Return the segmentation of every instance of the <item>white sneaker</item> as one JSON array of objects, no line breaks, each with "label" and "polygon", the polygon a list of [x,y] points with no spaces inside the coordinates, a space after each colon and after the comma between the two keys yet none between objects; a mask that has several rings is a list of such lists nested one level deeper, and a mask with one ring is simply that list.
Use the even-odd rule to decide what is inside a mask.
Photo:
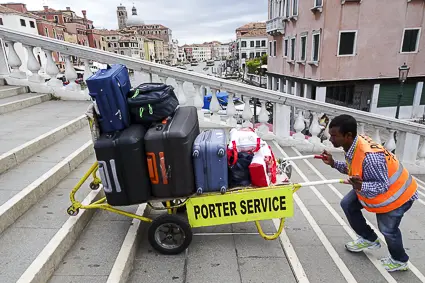
[{"label": "white sneaker", "polygon": [[373,242],[372,242],[361,237],[360,236],[357,240],[346,243],[345,248],[346,246],[346,249],[352,252],[360,252],[364,250],[371,249],[378,249],[382,246],[381,245],[378,239]]}]

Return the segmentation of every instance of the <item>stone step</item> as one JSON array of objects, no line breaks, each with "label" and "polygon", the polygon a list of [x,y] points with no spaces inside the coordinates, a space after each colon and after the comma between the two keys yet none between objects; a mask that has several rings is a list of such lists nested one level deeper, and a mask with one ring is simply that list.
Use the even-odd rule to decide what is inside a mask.
[{"label": "stone step", "polygon": [[66,136],[71,134],[75,131],[83,127],[88,126],[87,120],[84,114],[80,116],[66,123],[27,142],[1,155],[0,156],[0,174],[9,169],[19,164],[31,156],[60,140]]},{"label": "stone step", "polygon": [[0,145],[0,154],[3,154],[52,130],[84,114],[90,102],[64,101],[48,101],[46,102],[16,111],[0,115]]},{"label": "stone step", "polygon": [[[83,128],[57,142],[53,145],[45,149],[13,168],[0,175],[0,232],[4,231],[5,229],[41,198],[61,180],[70,170],[68,162],[74,162],[71,160],[64,162],[67,156],[78,150],[90,140],[90,134],[88,128]],[[77,155],[85,157],[91,153],[91,146],[85,146]],[[73,155],[72,158],[77,158]]]},{"label": "stone step", "polygon": [[[0,250],[0,266],[2,270],[0,274],[0,282],[16,282],[51,240],[65,233],[76,236],[81,232],[70,229],[65,224],[69,218],[66,210],[69,205],[69,194],[72,188],[78,181],[81,176],[77,179],[76,171],[87,171],[94,161],[91,141],[87,142],[89,137],[85,131],[81,131],[58,143],[62,148],[53,149],[45,156],[40,155],[38,167],[40,172],[47,172],[34,182],[23,189],[1,207],[0,211],[13,210],[17,213],[9,213],[9,218],[0,218],[0,224],[11,222],[7,228],[0,236],[1,245]],[[80,199],[85,199],[90,192],[89,186],[89,179],[75,196]],[[22,171],[20,175],[23,178],[38,178],[30,171]],[[71,154],[55,166],[55,159],[62,159],[65,154],[61,153],[65,147]],[[49,252],[59,252],[64,249],[57,247]],[[86,216],[82,219],[87,222],[91,218]],[[21,214],[20,218],[14,219],[16,214]],[[25,176],[23,172],[28,172],[30,176]],[[10,209],[2,209],[6,205]],[[41,164],[51,165],[48,172],[49,167]],[[95,194],[97,198],[99,190]],[[73,217],[72,221],[78,219]]]},{"label": "stone step", "polygon": [[20,94],[22,95],[0,99],[0,114],[4,114],[10,112],[19,110],[47,101],[51,99],[51,95],[49,94]]},{"label": "stone step", "polygon": [[[11,86],[3,86],[0,82],[0,102],[2,101],[1,99],[15,96],[20,94],[24,94],[29,92],[27,87]],[[4,103],[0,103],[1,104],[5,103],[3,102]]]}]

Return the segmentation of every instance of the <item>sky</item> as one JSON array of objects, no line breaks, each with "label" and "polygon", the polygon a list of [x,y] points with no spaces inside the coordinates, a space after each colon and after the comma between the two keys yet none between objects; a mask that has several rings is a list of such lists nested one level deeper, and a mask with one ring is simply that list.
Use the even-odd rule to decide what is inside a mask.
[{"label": "sky", "polygon": [[27,10],[42,10],[45,4],[54,9],[64,9],[68,6],[79,15],[82,16],[81,10],[87,10],[87,17],[94,22],[95,28],[117,29],[116,7],[121,3],[126,6],[128,15],[131,15],[131,9],[134,3],[137,9],[138,16],[142,18],[146,24],[163,24],[172,30],[173,39],[179,40],[179,45],[195,43],[201,43],[216,40],[223,42],[227,42],[235,39],[235,29],[249,22],[267,21],[267,0],[96,0],[20,0],[27,5]]}]

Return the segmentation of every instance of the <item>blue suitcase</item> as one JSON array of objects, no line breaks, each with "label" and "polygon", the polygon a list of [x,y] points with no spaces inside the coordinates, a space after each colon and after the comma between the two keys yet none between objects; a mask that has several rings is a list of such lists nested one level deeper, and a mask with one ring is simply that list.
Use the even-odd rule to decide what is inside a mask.
[{"label": "blue suitcase", "polygon": [[197,194],[201,194],[204,192],[221,192],[222,194],[226,192],[228,187],[228,177],[227,154],[226,147],[227,143],[225,132],[223,129],[210,129],[212,130],[207,130],[200,133],[195,140],[193,146],[193,160]]},{"label": "blue suitcase", "polygon": [[130,125],[130,120],[127,100],[127,96],[131,88],[131,86],[128,71],[126,67],[120,64],[116,64],[111,66],[108,65],[107,69],[101,69],[91,76],[86,80],[87,86],[89,90],[89,94],[94,101],[99,111],[99,118],[98,118],[100,130],[103,133],[110,133],[122,130],[126,128]]}]

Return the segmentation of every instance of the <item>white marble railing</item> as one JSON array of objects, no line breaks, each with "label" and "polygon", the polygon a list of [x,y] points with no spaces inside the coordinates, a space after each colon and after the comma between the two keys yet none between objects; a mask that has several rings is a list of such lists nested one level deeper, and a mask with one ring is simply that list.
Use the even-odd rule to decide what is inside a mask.
[{"label": "white marble railing", "polygon": [[[174,85],[177,96],[181,105],[195,105],[198,109],[201,127],[205,128],[218,127],[228,128],[237,126],[239,120],[243,126],[253,126],[254,119],[253,106],[248,105],[251,98],[256,98],[260,103],[257,113],[257,120],[260,124],[257,132],[266,140],[275,140],[282,146],[295,146],[301,150],[319,152],[325,149],[332,151],[341,151],[336,149],[326,139],[323,143],[319,137],[322,130],[317,119],[325,112],[329,118],[342,114],[349,114],[355,117],[359,123],[359,132],[368,134],[377,142],[384,142],[388,150],[396,150],[397,155],[413,173],[425,173],[425,125],[396,119],[283,93],[277,90],[270,90],[244,84],[146,61],[41,36],[26,34],[0,27],[0,38],[8,45],[0,50],[0,73],[10,85],[25,85],[35,92],[49,92],[63,99],[89,99],[87,89],[82,91],[79,85],[73,82],[77,77],[69,56],[75,56],[85,62],[84,80],[92,73],[88,66],[90,60],[100,63],[109,64],[121,63],[134,70],[136,74],[143,74],[144,79],[136,82],[159,81]],[[53,79],[47,82],[39,79],[41,67],[32,52],[35,47],[41,48],[47,56],[44,77],[55,78],[59,72],[51,56],[52,52],[59,52],[66,60],[65,76],[71,83],[64,88],[61,81]],[[226,91],[229,95],[229,103],[225,111],[221,108],[215,95],[217,91]],[[18,42],[27,48],[28,59],[25,63],[17,54],[14,47]],[[213,95],[208,112],[203,110],[205,88],[212,91]],[[306,137],[302,132],[308,123],[308,112],[313,114],[313,122],[308,126],[311,137]],[[242,109],[234,105],[232,97],[242,97],[245,104]],[[18,67],[27,64],[30,75],[21,72]],[[291,109],[295,109],[294,122],[291,128]],[[268,122],[272,116],[273,131],[269,131]],[[273,105],[271,114],[267,110],[267,104]],[[397,132],[397,144],[394,139],[393,132]],[[329,137],[327,129],[325,129],[323,136]],[[293,135],[289,132],[292,127],[296,131]]]}]

